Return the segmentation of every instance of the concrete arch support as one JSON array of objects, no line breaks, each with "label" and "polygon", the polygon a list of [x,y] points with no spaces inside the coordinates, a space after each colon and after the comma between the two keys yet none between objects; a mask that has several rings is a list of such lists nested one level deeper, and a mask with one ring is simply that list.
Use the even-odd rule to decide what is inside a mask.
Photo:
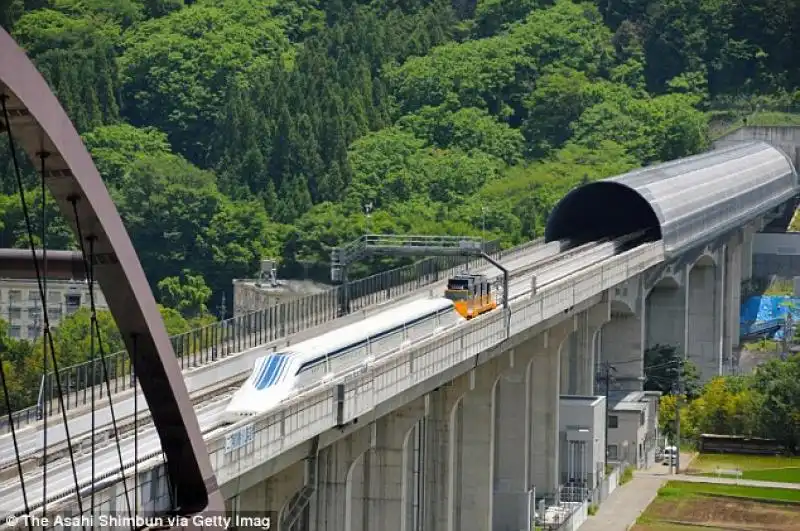
[{"label": "concrete arch support", "polygon": [[492,478],[494,463],[492,457],[493,444],[492,413],[493,407],[492,395],[497,377],[496,360],[492,360],[471,372],[468,377],[470,390],[456,404],[453,416],[453,474],[451,483],[453,487],[452,519],[448,528],[452,531],[480,531],[492,528]]},{"label": "concrete arch support", "polygon": [[372,430],[368,428],[358,430],[320,451],[318,457],[318,480],[315,498],[312,503],[310,520],[316,524],[316,531],[343,531],[349,529],[355,516],[360,514],[360,506],[353,507],[352,499],[357,496],[352,491],[359,492],[361,471],[359,462],[362,455],[372,447]]},{"label": "concrete arch support", "polygon": [[687,343],[685,354],[698,368],[702,382],[706,381],[720,373],[722,357],[722,342],[724,265],[718,266],[708,257],[702,257],[688,272]]},{"label": "concrete arch support", "polygon": [[[303,486],[304,472],[304,463],[300,462],[294,464],[271,477],[243,491],[237,495],[239,509],[249,515],[258,514],[272,516],[276,522],[280,522],[282,516],[290,501]],[[250,529],[245,527],[241,529]]]},{"label": "concrete arch support", "polygon": [[732,366],[733,362],[734,350],[738,350],[739,343],[740,327],[741,287],[743,250],[741,233],[737,232],[729,240],[726,246],[725,261],[725,307],[722,357]]},{"label": "concrete arch support", "polygon": [[643,386],[641,379],[644,371],[644,358],[646,310],[644,302],[637,303],[638,310],[616,301],[612,301],[610,321],[603,326],[601,336],[601,360],[610,364],[615,370],[616,388],[621,390],[636,391],[641,390]]},{"label": "concrete arch support", "polygon": [[414,453],[408,454],[408,443],[413,442],[409,435],[419,424],[424,414],[424,399],[419,399],[410,405],[379,419],[370,427],[375,446],[364,453],[361,462],[357,462],[353,474],[354,484],[358,484],[359,490],[353,490],[353,496],[361,498],[353,500],[354,514],[360,509],[360,514],[353,518],[350,529],[361,531],[376,529],[383,529],[389,531],[402,531],[404,522],[404,508],[410,506],[415,499],[419,500],[423,496],[414,496],[415,490],[407,488],[413,481],[413,477],[408,477],[407,470],[419,469],[418,462],[424,459],[424,454]]},{"label": "concrete arch support", "polygon": [[645,305],[646,325],[646,342],[645,349],[658,345],[675,347],[681,354],[686,352],[688,324],[687,301],[688,294],[685,269],[679,277],[667,276],[661,279],[648,293]]},{"label": "concrete arch support", "polygon": [[492,529],[523,529],[525,525],[524,518],[527,496],[526,457],[527,427],[529,423],[529,412],[526,399],[527,385],[526,374],[530,356],[516,360],[513,350],[509,357],[515,361],[510,368],[498,378],[493,391],[493,476]]},{"label": "concrete arch support", "polygon": [[559,484],[559,431],[560,362],[561,350],[567,337],[577,329],[577,318],[571,318],[552,328],[521,346],[518,350],[527,349],[532,353],[532,359],[528,366],[527,375],[527,384],[529,420],[528,425],[528,487],[535,487],[538,495],[555,494]]},{"label": "concrete arch support", "polygon": [[577,315],[577,330],[569,335],[561,355],[561,380],[560,389],[562,395],[575,395],[588,396],[593,394],[594,388],[596,357],[596,347],[595,340],[598,330],[611,319],[610,301],[605,301]]}]

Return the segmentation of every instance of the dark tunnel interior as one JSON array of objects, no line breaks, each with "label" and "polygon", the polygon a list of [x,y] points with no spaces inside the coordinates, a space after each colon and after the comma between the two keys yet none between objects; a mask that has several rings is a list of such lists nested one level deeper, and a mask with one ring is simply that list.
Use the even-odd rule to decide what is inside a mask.
[{"label": "dark tunnel interior", "polygon": [[617,237],[643,230],[648,230],[647,240],[661,240],[661,228],[659,220],[649,203],[637,192],[628,186],[614,182],[601,181],[585,185],[570,192],[559,202],[549,217],[545,232],[545,238],[547,242],[567,239],[579,243]]}]

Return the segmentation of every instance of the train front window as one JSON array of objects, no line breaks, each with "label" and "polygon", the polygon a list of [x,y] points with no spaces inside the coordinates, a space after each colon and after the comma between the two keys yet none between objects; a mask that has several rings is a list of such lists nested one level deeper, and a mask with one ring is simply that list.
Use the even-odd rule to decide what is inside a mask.
[{"label": "train front window", "polygon": [[445,297],[450,300],[454,301],[465,300],[470,299],[468,290],[447,290],[445,293]]},{"label": "train front window", "polygon": [[465,279],[450,279],[448,283],[448,290],[468,290],[469,286],[469,280]]}]

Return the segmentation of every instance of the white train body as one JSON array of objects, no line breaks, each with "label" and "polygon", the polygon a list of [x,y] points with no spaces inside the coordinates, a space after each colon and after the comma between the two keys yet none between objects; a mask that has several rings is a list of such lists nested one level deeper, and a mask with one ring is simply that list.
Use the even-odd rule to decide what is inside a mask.
[{"label": "white train body", "polygon": [[315,386],[340,373],[367,364],[380,357],[414,342],[431,336],[464,320],[455,310],[453,301],[441,298],[411,302],[380,313],[358,322],[290,346],[257,359],[250,377],[232,397],[225,413],[225,421],[238,422],[244,418],[260,414],[275,408],[280,402],[302,390]]}]

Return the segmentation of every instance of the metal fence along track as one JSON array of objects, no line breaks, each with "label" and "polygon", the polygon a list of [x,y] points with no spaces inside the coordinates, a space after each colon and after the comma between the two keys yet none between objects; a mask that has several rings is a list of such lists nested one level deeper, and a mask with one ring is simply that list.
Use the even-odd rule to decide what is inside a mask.
[{"label": "metal fence along track", "polygon": [[[257,311],[250,312],[185,333],[170,337],[174,352],[184,370],[200,366],[253,347],[268,343],[326,323],[341,317],[339,304],[345,286],[336,286],[324,292],[313,294]],[[351,313],[410,294],[420,289],[443,280],[467,266],[471,268],[485,264],[480,257],[447,256],[424,259],[409,265],[353,281],[347,284]],[[67,410],[88,405],[91,400],[91,387],[95,385],[95,399],[103,399],[107,394],[103,377],[103,369],[99,361],[83,363],[61,369],[58,374],[64,395],[63,406]],[[14,413],[14,423],[18,428],[41,419],[44,414],[51,416],[60,412],[55,372],[51,372],[43,377],[37,404]],[[129,357],[125,350],[106,356],[111,395],[130,389],[133,382]],[[541,238],[500,252],[498,242],[488,242],[489,255],[496,259],[518,256],[544,243]],[[7,420],[0,421],[0,430],[7,432],[9,428]]]}]

